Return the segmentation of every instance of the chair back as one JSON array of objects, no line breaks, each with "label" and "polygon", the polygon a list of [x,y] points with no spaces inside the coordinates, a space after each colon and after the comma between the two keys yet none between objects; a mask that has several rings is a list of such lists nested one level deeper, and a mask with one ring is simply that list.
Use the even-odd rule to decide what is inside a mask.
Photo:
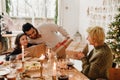
[{"label": "chair back", "polygon": [[110,68],[109,71],[109,80],[120,80],[120,68]]}]

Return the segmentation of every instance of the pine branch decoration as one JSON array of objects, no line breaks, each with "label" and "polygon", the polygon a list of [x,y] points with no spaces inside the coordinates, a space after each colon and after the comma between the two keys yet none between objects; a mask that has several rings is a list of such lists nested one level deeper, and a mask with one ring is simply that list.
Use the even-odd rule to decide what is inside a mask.
[{"label": "pine branch decoration", "polygon": [[120,12],[120,8],[118,8],[118,12],[119,14],[117,14],[114,18],[115,20],[114,21],[110,23],[108,32],[107,33],[107,38],[106,36],[107,42],[107,43],[110,47],[112,50],[114,54],[113,53],[114,57],[114,61],[119,64],[120,64]]}]

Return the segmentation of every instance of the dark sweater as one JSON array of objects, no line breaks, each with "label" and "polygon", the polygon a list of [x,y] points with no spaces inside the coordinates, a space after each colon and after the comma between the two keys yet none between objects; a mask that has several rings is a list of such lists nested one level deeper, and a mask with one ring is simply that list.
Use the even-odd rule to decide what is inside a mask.
[{"label": "dark sweater", "polygon": [[[15,56],[21,53],[22,53],[22,49],[20,48],[16,48],[12,51],[14,52],[12,52],[8,55],[5,57],[6,61],[9,61],[10,56]],[[33,44],[28,43],[27,47],[29,47],[33,45]]]},{"label": "dark sweater", "polygon": [[108,69],[112,67],[112,62],[113,60],[112,53],[109,47],[105,44],[104,45],[97,47],[96,47],[91,51],[89,55],[83,58],[82,59],[83,65],[82,66],[83,70],[82,68],[82,73],[84,74],[89,78],[91,79],[89,80],[96,80],[98,78],[108,79]]}]

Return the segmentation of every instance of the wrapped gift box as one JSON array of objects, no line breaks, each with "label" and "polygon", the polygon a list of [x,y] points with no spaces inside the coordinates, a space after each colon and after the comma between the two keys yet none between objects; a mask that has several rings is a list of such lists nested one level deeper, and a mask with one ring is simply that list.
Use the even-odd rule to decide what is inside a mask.
[{"label": "wrapped gift box", "polygon": [[72,39],[67,39],[69,40],[63,40],[65,41],[61,42],[62,43],[58,45],[53,49],[52,49],[57,55],[58,60],[59,59],[63,59],[66,58],[65,50],[72,41]]},{"label": "wrapped gift box", "polygon": [[40,54],[45,54],[46,52],[46,45],[42,43],[41,44],[35,45],[27,48],[24,50],[29,52],[30,53],[26,56],[31,57],[37,57],[38,58],[42,55]]},{"label": "wrapped gift box", "polygon": [[79,52],[83,52],[86,56],[88,52],[88,44],[85,42],[78,42],[72,41],[68,47],[67,47],[65,51],[66,51],[66,56],[67,54],[69,58],[71,58],[75,59],[75,55],[79,53]]}]

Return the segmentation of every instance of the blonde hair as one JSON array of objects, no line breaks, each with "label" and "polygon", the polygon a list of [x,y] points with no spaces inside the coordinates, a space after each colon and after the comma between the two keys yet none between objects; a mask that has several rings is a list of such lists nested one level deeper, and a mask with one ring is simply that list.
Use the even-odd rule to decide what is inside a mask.
[{"label": "blonde hair", "polygon": [[89,35],[92,39],[93,40],[97,43],[99,44],[104,43],[105,37],[104,29],[102,27],[98,26],[93,26],[95,27],[89,27],[87,30],[87,31]]}]

